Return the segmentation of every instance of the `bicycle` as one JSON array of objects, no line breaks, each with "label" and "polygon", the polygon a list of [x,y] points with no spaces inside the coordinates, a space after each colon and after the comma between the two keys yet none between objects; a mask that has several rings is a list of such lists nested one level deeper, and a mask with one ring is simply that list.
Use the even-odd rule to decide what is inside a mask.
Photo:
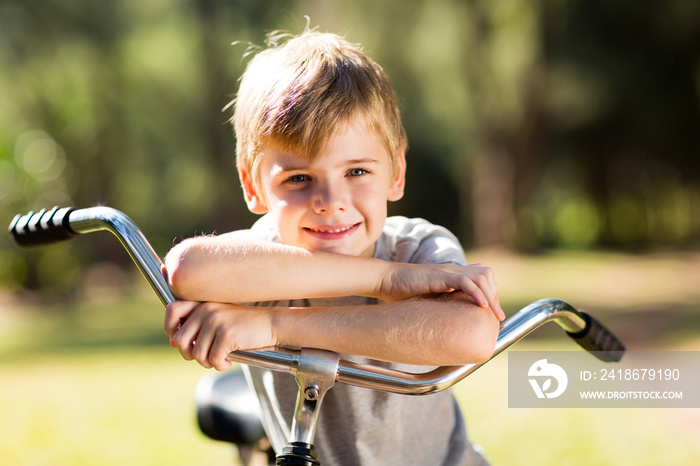
[{"label": "bicycle", "polygon": [[[410,373],[342,360],[339,355],[332,352],[308,348],[297,350],[276,348],[251,351],[237,351],[229,354],[229,359],[237,363],[294,374],[299,389],[291,428],[282,418],[266,420],[265,433],[276,455],[275,464],[279,466],[303,465],[317,466],[321,464],[313,445],[318,418],[325,393],[337,383],[407,395],[427,395],[447,389],[465,378],[486,363],[452,367],[444,366],[425,373]],[[161,273],[162,261],[138,227],[122,212],[108,207],[79,208],[56,208],[15,216],[8,229],[17,244],[23,247],[46,245],[98,231],[109,231],[117,237],[164,305],[176,300]],[[506,320],[501,325],[494,352],[490,360],[537,328],[550,322],[555,322],[581,347],[603,361],[619,362],[626,348],[608,329],[590,315],[556,299],[543,299],[530,304]],[[261,435],[253,418],[244,428],[250,429],[239,436],[240,444],[246,443]],[[258,381],[251,380],[261,403],[273,403]]]}]

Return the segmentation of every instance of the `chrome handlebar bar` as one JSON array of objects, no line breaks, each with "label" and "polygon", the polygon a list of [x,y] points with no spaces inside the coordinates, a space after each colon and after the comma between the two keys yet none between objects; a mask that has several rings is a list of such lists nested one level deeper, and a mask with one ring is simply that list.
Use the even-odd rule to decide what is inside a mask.
[{"label": "chrome handlebar bar", "polygon": [[[82,209],[63,208],[16,216],[9,229],[19,245],[26,246],[51,243],[83,234],[104,230],[109,231],[117,237],[164,305],[176,300],[161,273],[162,262],[137,226],[123,212],[107,207],[94,207]],[[530,304],[502,323],[492,358],[540,326],[552,321],[561,327],[582,346],[603,360],[616,361],[622,357],[624,346],[604,327],[586,313],[576,310],[564,301],[553,299],[544,299]],[[459,366],[443,366],[425,373],[415,374],[341,359],[337,365],[336,382],[383,391],[411,395],[422,395],[440,391],[452,386],[479,368],[484,363]],[[297,374],[303,350],[299,351],[280,348],[251,351],[236,351],[229,354],[229,360],[263,368]]]}]

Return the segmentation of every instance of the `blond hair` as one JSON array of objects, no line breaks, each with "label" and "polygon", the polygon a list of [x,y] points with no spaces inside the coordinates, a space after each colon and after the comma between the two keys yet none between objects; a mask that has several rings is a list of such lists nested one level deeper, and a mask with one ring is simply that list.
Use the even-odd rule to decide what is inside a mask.
[{"label": "blond hair", "polygon": [[[257,180],[259,163],[264,149],[271,146],[291,151],[311,160],[322,150],[331,137],[344,129],[345,125],[358,118],[366,125],[367,129],[376,133],[384,144],[395,172],[397,155],[408,147],[396,97],[382,68],[367,56],[358,45],[352,44],[337,35],[308,30],[295,37],[272,35],[268,37],[268,48],[260,52],[250,61],[242,78],[235,102],[235,111],[232,119],[237,139],[237,161],[239,168],[244,168]],[[288,39],[281,44],[276,43],[280,38]]]}]

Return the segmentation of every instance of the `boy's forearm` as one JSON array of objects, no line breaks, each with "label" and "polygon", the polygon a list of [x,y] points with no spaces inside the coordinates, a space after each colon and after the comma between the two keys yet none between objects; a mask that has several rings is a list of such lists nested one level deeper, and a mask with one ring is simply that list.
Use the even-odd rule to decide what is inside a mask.
[{"label": "boy's forearm", "polygon": [[228,238],[223,235],[219,237],[192,238],[181,243],[170,251],[165,260],[167,278],[173,291],[179,298],[196,301],[246,302],[356,295],[375,296],[391,264],[385,261],[321,252],[312,252],[302,249],[279,244]]},{"label": "boy's forearm", "polygon": [[476,306],[464,293],[456,292],[433,299],[419,298],[372,306],[326,308],[269,309],[273,316],[273,327],[279,344],[285,346],[311,347],[399,363],[426,365],[458,365],[483,362],[492,356],[500,325],[491,310]]}]

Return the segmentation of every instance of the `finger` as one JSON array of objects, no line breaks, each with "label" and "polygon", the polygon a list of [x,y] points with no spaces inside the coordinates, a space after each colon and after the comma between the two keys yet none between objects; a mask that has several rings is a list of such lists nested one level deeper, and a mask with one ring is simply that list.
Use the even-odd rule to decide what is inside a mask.
[{"label": "finger", "polygon": [[498,296],[498,287],[495,278],[495,274],[490,267],[481,266],[481,264],[473,264],[470,268],[472,273],[474,273],[473,280],[483,293],[487,303],[487,306],[481,306],[484,307],[490,307],[499,321],[505,320],[505,314],[502,309],[500,304],[500,300]]},{"label": "finger", "polygon": [[473,264],[468,267],[472,273],[475,273],[481,275],[486,278],[490,286],[495,293],[497,293],[498,287],[495,277],[495,274],[492,268],[479,263],[480,264]]},{"label": "finger", "polygon": [[201,322],[197,315],[193,315],[173,334],[172,339],[183,358],[187,360],[191,360],[194,359],[192,352],[201,328]]},{"label": "finger", "polygon": [[497,293],[497,291],[492,284],[493,282],[487,279],[487,283],[482,284],[481,288],[484,293],[486,299],[488,303],[488,307],[490,307],[497,319],[501,321],[505,319],[505,314],[501,307],[500,303],[500,299]]},{"label": "finger", "polygon": [[211,368],[212,366],[209,360],[210,358],[210,349],[216,336],[205,327],[201,329],[194,342],[191,352],[192,357],[201,365],[206,368]]},{"label": "finger", "polygon": [[498,296],[496,296],[494,300],[490,303],[490,307],[494,313],[494,314],[498,320],[499,321],[503,321],[506,317],[504,312],[500,304],[500,300]]},{"label": "finger", "polygon": [[199,303],[191,301],[175,301],[167,304],[164,321],[164,329],[168,336],[172,337],[182,324],[183,319],[187,318],[197,306]]},{"label": "finger", "polygon": [[189,361],[194,359],[192,352],[193,347],[195,343],[195,339],[190,339],[186,336],[180,335],[178,331],[171,340],[174,347],[179,351],[181,355],[184,359]]},{"label": "finger", "polygon": [[497,294],[493,290],[487,276],[477,273],[471,279],[465,276],[465,282],[462,290],[471,296],[477,305],[483,308],[490,308],[494,314],[496,318],[500,321],[504,319],[505,315],[500,305],[500,301]]},{"label": "finger", "polygon": [[469,295],[479,307],[483,307],[484,308],[489,307],[489,302],[486,297],[484,291],[475,281],[466,276],[463,276],[459,285],[458,288]]},{"label": "finger", "polygon": [[488,307],[490,307],[499,321],[505,320],[505,314],[502,308],[501,309],[500,299],[498,295],[492,292],[487,294],[486,298],[488,302]]},{"label": "finger", "polygon": [[228,369],[231,365],[231,361],[228,359],[228,355],[233,346],[229,336],[228,338],[223,335],[219,335],[212,346],[209,355],[209,361],[216,370],[221,371]]},{"label": "finger", "polygon": [[497,289],[497,285],[494,271],[492,268],[480,263],[470,266],[474,272],[479,274],[486,278],[489,284],[495,292]]},{"label": "finger", "polygon": [[182,357],[186,360],[190,361],[194,359],[192,352],[195,340],[185,339],[185,337],[181,337],[176,334],[172,341],[173,341],[173,345],[180,353]]},{"label": "finger", "polygon": [[483,276],[487,279],[489,286],[489,290],[485,293],[490,306],[499,321],[505,320],[505,314],[501,307],[500,303],[500,299],[498,295],[498,285],[496,280],[494,271],[489,267],[484,267]]},{"label": "finger", "polygon": [[493,269],[489,267],[485,267],[484,274],[487,278],[488,279],[494,294],[498,294],[498,285],[495,277],[495,273]]}]

